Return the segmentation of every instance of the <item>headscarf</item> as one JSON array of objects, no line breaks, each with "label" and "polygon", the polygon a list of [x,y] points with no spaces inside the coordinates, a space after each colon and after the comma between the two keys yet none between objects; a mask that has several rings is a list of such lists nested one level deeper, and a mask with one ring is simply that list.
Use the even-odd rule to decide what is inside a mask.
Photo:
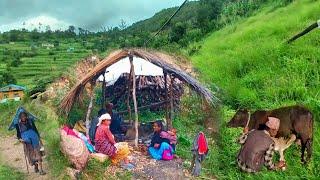
[{"label": "headscarf", "polygon": [[268,117],[268,121],[266,122],[266,126],[270,128],[271,129],[278,130],[280,126],[280,119],[273,117]]},{"label": "headscarf", "polygon": [[100,126],[102,121],[105,120],[111,120],[111,116],[107,113],[104,114],[99,117],[99,121],[97,125],[98,126]]}]

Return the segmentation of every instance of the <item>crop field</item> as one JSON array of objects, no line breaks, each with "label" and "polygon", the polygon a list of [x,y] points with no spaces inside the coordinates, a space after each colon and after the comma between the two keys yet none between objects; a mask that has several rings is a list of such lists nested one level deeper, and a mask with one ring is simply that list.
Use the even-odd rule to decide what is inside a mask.
[{"label": "crop field", "polygon": [[[59,77],[63,73],[68,70],[69,67],[73,65],[78,61],[90,55],[92,51],[86,49],[79,43],[65,42],[61,42],[58,47],[54,47],[47,49],[46,47],[42,47],[41,44],[32,50],[36,52],[34,57],[22,57],[21,59],[22,63],[16,67],[10,67],[12,72],[14,76],[17,80],[17,84],[26,86],[27,88],[31,88],[35,85],[34,82],[40,79],[53,79]],[[0,44],[0,52],[8,51],[27,52],[32,51],[31,43],[23,42],[16,42],[14,43],[4,44]],[[0,62],[0,72],[6,71],[7,65],[4,60]],[[0,54],[0,59],[3,59],[3,54]],[[68,51],[69,47],[73,50]]]}]

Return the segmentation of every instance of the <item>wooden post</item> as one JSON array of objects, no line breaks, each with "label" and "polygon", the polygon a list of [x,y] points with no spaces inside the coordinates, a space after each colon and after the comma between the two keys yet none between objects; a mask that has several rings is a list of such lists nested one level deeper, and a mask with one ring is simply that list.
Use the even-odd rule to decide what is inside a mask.
[{"label": "wooden post", "polygon": [[106,81],[105,75],[105,71],[103,75],[102,91],[102,97],[101,108],[105,108],[106,93],[106,84],[105,79]]},{"label": "wooden post", "polygon": [[168,127],[169,129],[172,128],[172,123],[174,116],[174,103],[173,92],[174,78],[171,74],[170,76],[171,81],[170,86],[170,119],[169,117],[170,121],[168,123]]},{"label": "wooden post", "polygon": [[93,108],[94,92],[95,83],[93,80],[91,83],[90,81],[90,86],[87,90],[90,100],[87,111],[85,123],[86,125],[86,134],[90,133],[89,132],[90,124],[90,116]]},{"label": "wooden post", "polygon": [[164,69],[163,71],[164,75],[165,91],[165,102],[166,100],[165,106],[166,110],[165,111],[167,127],[168,129],[168,124],[170,116],[169,118],[169,109],[168,94],[167,79],[167,73]]},{"label": "wooden post", "polygon": [[[127,96],[127,101],[126,99],[128,113],[129,117],[129,123],[132,124],[132,116],[130,102],[131,85],[132,72],[132,68],[133,69],[131,66],[130,71],[128,78],[127,91],[128,89]],[[133,62],[133,57],[131,56],[129,56],[130,63],[130,65],[132,60]]]},{"label": "wooden post", "polygon": [[132,78],[133,83],[132,92],[132,96],[134,105],[135,119],[135,147],[138,147],[138,133],[139,135],[138,128],[138,111],[137,107],[136,92],[136,81],[134,67],[133,62],[133,58],[131,54],[129,54],[130,64],[131,64]]}]

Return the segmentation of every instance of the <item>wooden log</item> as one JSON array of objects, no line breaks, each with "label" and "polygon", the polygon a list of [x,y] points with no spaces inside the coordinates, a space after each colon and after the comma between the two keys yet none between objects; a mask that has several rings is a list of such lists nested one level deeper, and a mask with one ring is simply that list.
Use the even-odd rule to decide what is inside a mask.
[{"label": "wooden log", "polygon": [[290,43],[303,36],[308,33],[314,29],[317,29],[315,28],[320,27],[320,19],[319,21],[312,24],[305,29],[301,32],[297,34],[287,41],[287,43]]},{"label": "wooden log", "polygon": [[132,76],[133,85],[132,86],[132,96],[134,105],[135,119],[135,147],[138,147],[138,118],[137,99],[136,101],[136,81],[134,67],[133,62],[133,58],[131,54],[129,56],[131,66]]},{"label": "wooden log", "polygon": [[95,82],[92,81],[90,84],[90,86],[88,90],[88,94],[90,98],[90,100],[87,111],[85,123],[86,125],[86,134],[90,133],[89,132],[90,124],[90,116],[93,108],[94,92]]},{"label": "wooden log", "polygon": [[[158,102],[143,106],[138,107],[138,110],[141,110],[146,109],[152,107],[158,107],[164,105],[162,104],[167,104],[171,101],[167,100],[169,101],[164,101]],[[128,112],[127,110],[123,111],[116,112],[121,115],[122,114],[124,114]]]}]

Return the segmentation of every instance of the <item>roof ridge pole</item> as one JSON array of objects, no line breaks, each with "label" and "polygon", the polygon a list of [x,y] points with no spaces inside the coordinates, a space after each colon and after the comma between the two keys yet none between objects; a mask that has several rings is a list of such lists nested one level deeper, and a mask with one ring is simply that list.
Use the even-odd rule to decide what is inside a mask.
[{"label": "roof ridge pole", "polygon": [[131,66],[132,75],[131,76],[133,82],[131,83],[133,83],[132,92],[132,96],[134,105],[135,119],[135,124],[134,122],[135,128],[135,147],[138,147],[138,137],[139,139],[138,134],[139,134],[138,129],[138,112],[136,96],[136,81],[134,67],[133,60],[133,56],[130,50],[129,53],[128,53]]}]

